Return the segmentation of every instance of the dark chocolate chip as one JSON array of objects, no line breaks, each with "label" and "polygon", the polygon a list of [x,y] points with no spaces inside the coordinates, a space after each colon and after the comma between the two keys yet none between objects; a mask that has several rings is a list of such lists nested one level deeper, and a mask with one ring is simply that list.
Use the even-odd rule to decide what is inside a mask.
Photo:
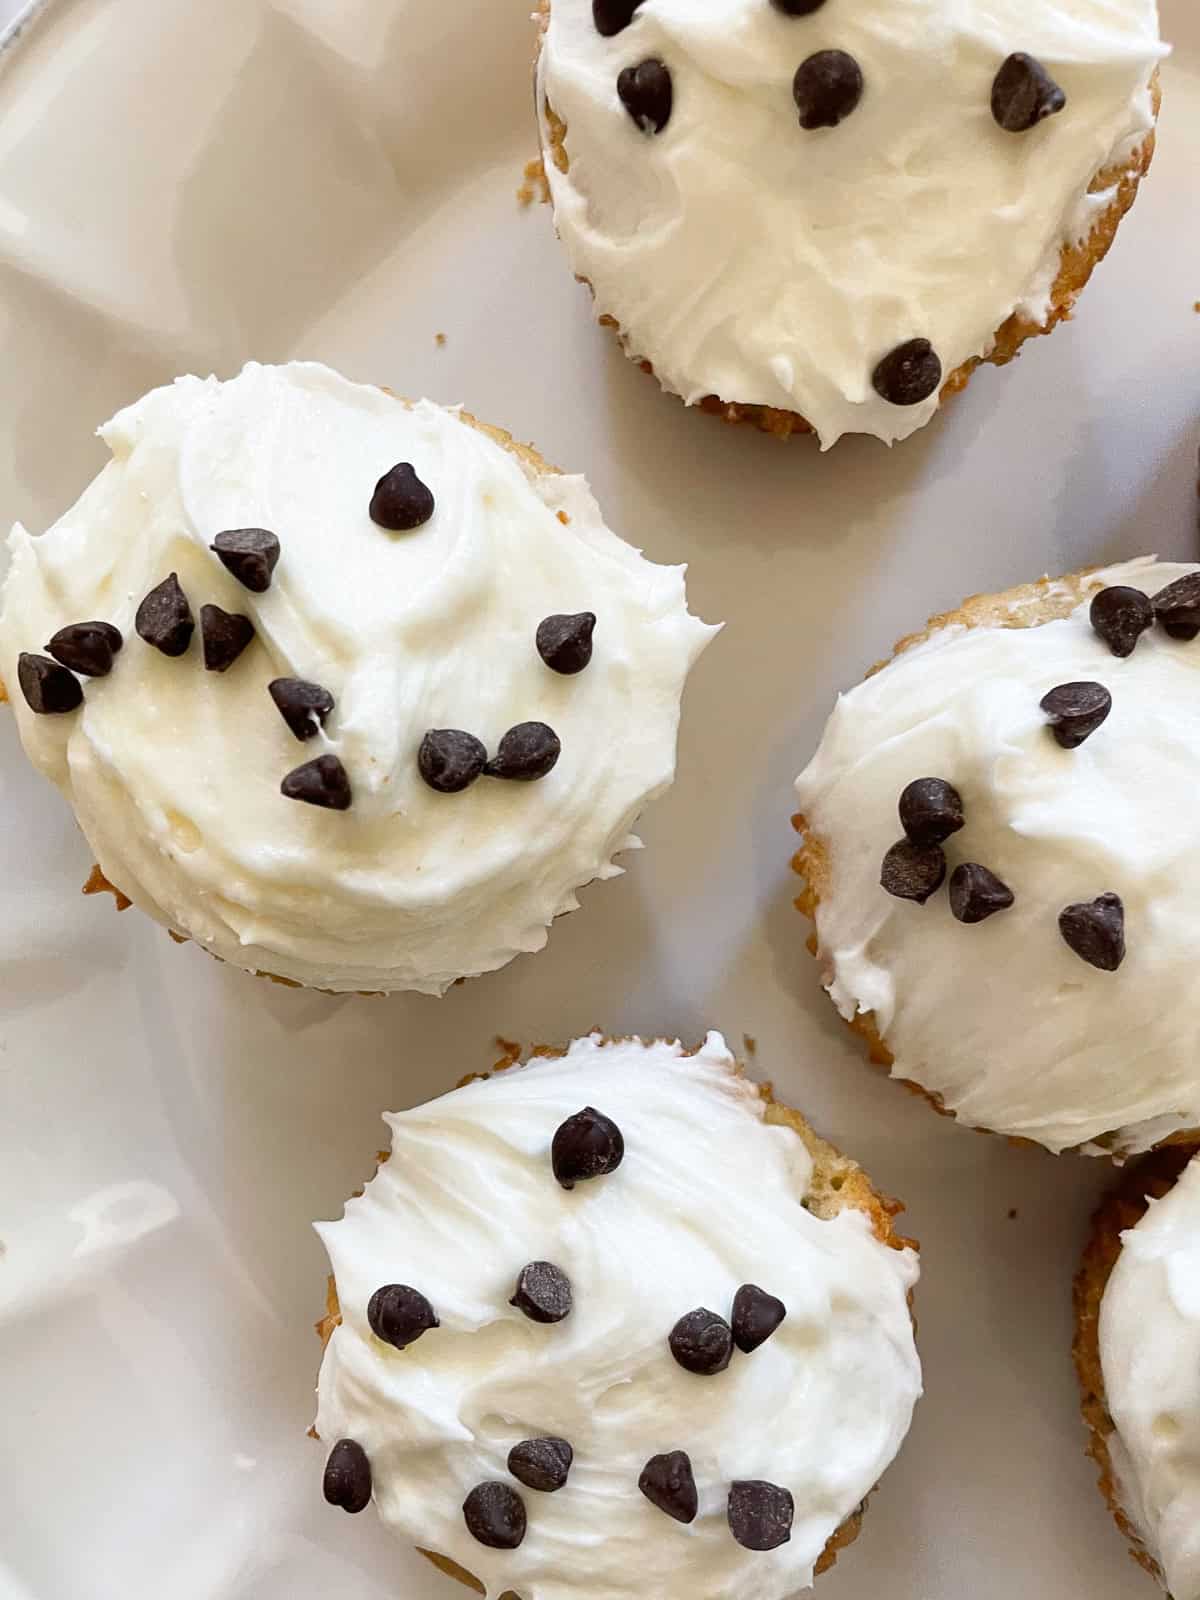
[{"label": "dark chocolate chip", "polygon": [[899,817],[906,836],[915,844],[923,845],[940,844],[964,826],[965,817],[963,803],[957,789],[944,779],[928,777],[914,780],[905,787],[899,799]]},{"label": "dark chocolate chip", "polygon": [[650,58],[634,66],[627,67],[620,72],[617,81],[618,96],[631,118],[645,134],[660,134],[670,118],[673,102],[673,91],[670,71],[660,59]]},{"label": "dark chocolate chip", "polygon": [[188,649],[194,630],[194,619],[186,597],[178,581],[177,574],[173,572],[147,594],[138,607],[135,617],[135,629],[142,639],[169,657],[180,657]]},{"label": "dark chocolate chip", "polygon": [[1061,111],[1067,102],[1064,92],[1036,59],[1023,52],[1017,52],[1009,56],[996,74],[991,91],[991,108],[994,119],[1006,131],[1017,133],[1029,130],[1045,118]]},{"label": "dark chocolate chip", "polygon": [[734,1297],[731,1320],[733,1341],[739,1350],[747,1354],[753,1352],[773,1334],[786,1317],[786,1309],[782,1301],[753,1284],[745,1284],[738,1289]]},{"label": "dark chocolate chip", "polygon": [[547,1261],[534,1261],[522,1268],[517,1280],[515,1292],[509,1303],[519,1309],[531,1320],[540,1324],[554,1324],[566,1318],[571,1311],[573,1301],[571,1283],[562,1269]]},{"label": "dark chocolate chip", "polygon": [[372,1474],[370,1462],[362,1446],[352,1439],[341,1439],[334,1446],[327,1459],[324,1473],[323,1488],[326,1501],[352,1514],[360,1513],[370,1503],[372,1488]]},{"label": "dark chocolate chip", "polygon": [[883,859],[880,878],[881,885],[890,895],[910,900],[922,905],[939,889],[946,876],[946,861],[942,849],[936,845],[919,845],[906,838],[893,845]]},{"label": "dark chocolate chip", "polygon": [[23,652],[18,657],[18,682],[25,700],[34,712],[40,714],[66,713],[76,709],[83,701],[83,690],[77,679],[66,667],[46,656]]},{"label": "dark chocolate chip", "polygon": [[435,501],[431,491],[418,476],[410,463],[398,463],[379,479],[370,503],[370,517],[378,525],[390,531],[409,531],[427,523],[434,513]]},{"label": "dark chocolate chip", "polygon": [[515,781],[532,781],[543,778],[554,768],[561,752],[561,745],[557,735],[547,724],[537,721],[520,723],[507,731],[501,739],[496,756],[486,763],[484,770],[488,776]]},{"label": "dark chocolate chip", "polygon": [[232,614],[213,604],[205,604],[201,609],[201,628],[205,669],[224,673],[238,658],[255,635],[255,628],[250,619],[240,614]]},{"label": "dark chocolate chip", "polygon": [[111,671],[115,655],[122,649],[123,638],[119,630],[107,622],[89,621],[69,625],[57,631],[46,646],[47,652],[57,661],[74,672],[93,677],[105,676]]},{"label": "dark chocolate chip", "polygon": [[1059,926],[1063,939],[1081,959],[1100,970],[1113,971],[1118,970],[1125,956],[1124,909],[1122,899],[1114,893],[1103,893],[1092,901],[1073,904],[1065,908],[1059,915]]},{"label": "dark chocolate chip", "polygon": [[317,734],[335,705],[334,697],[322,686],[312,682],[295,678],[278,678],[268,683],[268,691],[288,727],[298,740],[306,741]]},{"label": "dark chocolate chip", "polygon": [[793,1497],[787,1489],[762,1480],[737,1480],[732,1483],[728,1498],[728,1522],[734,1539],[745,1548],[757,1551],[769,1551],[789,1541],[794,1514]]},{"label": "dark chocolate chip", "polygon": [[286,797],[328,809],[347,810],[352,804],[352,793],[348,775],[340,759],[335,755],[326,753],[294,769],[285,776],[281,784],[281,793]]},{"label": "dark chocolate chip", "polygon": [[677,1321],[668,1337],[669,1348],[676,1362],[686,1370],[697,1375],[709,1376],[718,1374],[729,1366],[733,1347],[733,1332],[725,1319],[709,1309],[701,1307],[686,1314]]},{"label": "dark chocolate chip", "polygon": [[919,337],[908,340],[896,347],[879,361],[872,375],[872,383],[875,390],[885,401],[898,406],[911,406],[923,402],[938,390],[942,376],[942,363],[928,339]]},{"label": "dark chocolate chip", "polygon": [[1115,585],[1100,589],[1092,599],[1089,615],[1092,627],[1116,657],[1125,658],[1132,654],[1142,633],[1153,624],[1155,617],[1153,604],[1145,593],[1131,586]]},{"label": "dark chocolate chip", "polygon": [[1193,573],[1169,585],[1154,596],[1152,602],[1156,617],[1171,637],[1186,639],[1195,637],[1200,631],[1200,573]]},{"label": "dark chocolate chip", "polygon": [[424,735],[418,753],[418,769],[423,780],[432,788],[441,793],[456,793],[465,790],[479,778],[487,764],[486,747],[473,735],[457,729],[432,729]]},{"label": "dark chocolate chip", "polygon": [[677,1450],[650,1457],[639,1475],[638,1486],[642,1494],[657,1508],[678,1522],[690,1524],[698,1514],[698,1493],[691,1462],[687,1452]]},{"label": "dark chocolate chip", "polygon": [[967,862],[957,866],[951,876],[949,886],[949,899],[952,912],[956,919],[966,924],[977,924],[997,912],[1011,907],[1014,902],[1013,892],[995,874],[980,864]]},{"label": "dark chocolate chip", "polygon": [[508,1471],[527,1487],[542,1492],[554,1492],[565,1486],[573,1460],[573,1450],[567,1440],[554,1436],[523,1440],[510,1450],[507,1460]]},{"label": "dark chocolate chip", "polygon": [[624,1156],[624,1140],[620,1129],[610,1118],[589,1106],[565,1120],[554,1133],[551,1149],[552,1169],[556,1180],[567,1191],[573,1189],[575,1183],[610,1174],[620,1166]]},{"label": "dark chocolate chip", "polygon": [[594,613],[586,612],[577,614],[557,614],[546,617],[538,626],[536,634],[536,648],[543,662],[552,670],[563,675],[573,675],[583,670],[591,661],[596,617]]},{"label": "dark chocolate chip", "polygon": [[228,571],[247,589],[256,593],[263,593],[269,588],[273,572],[280,556],[280,542],[274,533],[262,528],[245,528],[225,531],[217,535],[211,547]]},{"label": "dark chocolate chip", "polygon": [[611,37],[623,31],[632,21],[635,13],[642,0],[592,0],[592,12],[594,25],[598,33],[605,37]]},{"label": "dark chocolate chip", "polygon": [[517,1548],[525,1537],[527,1522],[526,1509],[520,1495],[508,1485],[500,1481],[488,1481],[480,1484],[470,1491],[462,1507],[468,1531],[480,1543],[490,1548],[508,1550]]},{"label": "dark chocolate chip", "polygon": [[1063,749],[1076,749],[1106,720],[1112,708],[1111,694],[1103,685],[1092,682],[1071,682],[1052,689],[1040,700],[1040,707],[1046,714],[1055,739]]},{"label": "dark chocolate chip", "polygon": [[813,14],[825,4],[825,0],[771,0],[775,8],[789,17],[805,16]]},{"label": "dark chocolate chip", "polygon": [[439,1327],[440,1323],[428,1299],[418,1290],[408,1285],[395,1283],[382,1286],[372,1294],[367,1310],[367,1320],[372,1331],[378,1338],[400,1350],[405,1349],[428,1331]]},{"label": "dark chocolate chip", "polygon": [[793,80],[793,94],[802,128],[809,130],[836,126],[857,107],[863,92],[863,76],[857,61],[843,50],[829,49],[812,54],[798,67]]},{"label": "dark chocolate chip", "polygon": [[1200,635],[1200,626],[1180,623],[1164,623],[1163,628],[1169,638],[1186,642],[1190,642]]}]

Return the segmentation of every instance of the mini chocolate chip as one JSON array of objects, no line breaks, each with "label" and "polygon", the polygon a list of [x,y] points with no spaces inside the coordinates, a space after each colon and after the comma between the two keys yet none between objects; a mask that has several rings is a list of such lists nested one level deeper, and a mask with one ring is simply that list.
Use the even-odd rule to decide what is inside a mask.
[{"label": "mini chocolate chip", "polygon": [[372,1474],[370,1462],[362,1446],[352,1439],[341,1439],[335,1444],[328,1457],[325,1467],[323,1485],[324,1496],[327,1502],[352,1514],[359,1513],[369,1504],[372,1490]]},{"label": "mini chocolate chip", "polygon": [[1054,736],[1063,749],[1076,749],[1106,720],[1112,708],[1111,694],[1103,685],[1092,682],[1071,682],[1052,689],[1040,700],[1040,707],[1046,714]]},{"label": "mini chocolate chip", "polygon": [[44,655],[22,652],[18,659],[18,682],[25,700],[34,712],[40,714],[54,714],[70,712],[83,702],[83,690],[76,677],[61,664]]},{"label": "mini chocolate chip", "polygon": [[1200,630],[1200,573],[1192,573],[1169,585],[1154,596],[1152,602],[1156,617],[1171,637],[1186,639],[1195,637]]},{"label": "mini chocolate chip", "polygon": [[769,1551],[789,1541],[794,1514],[793,1497],[787,1489],[762,1480],[736,1480],[729,1491],[727,1511],[729,1526],[735,1540],[745,1548],[757,1551]]},{"label": "mini chocolate chip", "polygon": [[697,1375],[709,1376],[718,1374],[729,1366],[733,1347],[732,1331],[725,1319],[709,1309],[700,1307],[682,1316],[673,1327],[668,1337],[669,1348],[676,1362],[686,1370]]},{"label": "mini chocolate chip", "polygon": [[517,1548],[525,1537],[527,1522],[526,1509],[520,1495],[508,1485],[500,1481],[488,1481],[480,1484],[470,1491],[462,1507],[468,1531],[480,1543],[490,1548],[507,1550]]},{"label": "mini chocolate chip", "polygon": [[968,862],[957,866],[951,876],[949,886],[949,899],[952,912],[956,919],[966,924],[977,924],[997,912],[1011,907],[1014,902],[1013,892],[995,874],[981,864]]},{"label": "mini chocolate chip", "polygon": [[546,617],[538,626],[536,634],[536,648],[543,662],[552,670],[563,675],[573,675],[583,670],[591,661],[596,617],[594,613],[586,612],[577,614],[557,614]]},{"label": "mini chocolate chip", "polygon": [[517,1280],[515,1292],[509,1303],[523,1312],[526,1317],[539,1324],[553,1324],[564,1320],[571,1312],[573,1300],[570,1280],[560,1267],[546,1261],[534,1261],[522,1268]]},{"label": "mini chocolate chip", "polygon": [[914,843],[922,845],[940,844],[964,826],[965,817],[963,803],[957,789],[944,779],[929,777],[914,780],[905,787],[899,799],[899,817],[906,836]]},{"label": "mini chocolate chip", "polygon": [[872,375],[872,386],[885,401],[898,406],[911,406],[923,402],[938,390],[942,376],[942,363],[928,339],[918,337],[909,340],[896,347],[879,361]]},{"label": "mini chocolate chip", "polygon": [[800,126],[808,131],[837,125],[857,108],[863,92],[863,76],[857,61],[843,50],[829,49],[812,54],[797,68],[793,81],[793,96],[798,109]]},{"label": "mini chocolate chip", "polygon": [[691,1524],[698,1512],[698,1493],[691,1462],[687,1452],[677,1450],[650,1457],[639,1475],[638,1486],[642,1494],[658,1509],[680,1523]]},{"label": "mini chocolate chip", "polygon": [[379,479],[370,503],[369,515],[376,524],[390,531],[410,531],[428,522],[434,513],[435,501],[432,492],[417,475],[412,465],[406,462],[397,464]]},{"label": "mini chocolate chip", "polygon": [[409,1285],[395,1283],[382,1286],[372,1294],[367,1310],[367,1320],[372,1331],[378,1338],[400,1350],[405,1349],[428,1331],[439,1327],[440,1323],[429,1301],[424,1294]]},{"label": "mini chocolate chip", "polygon": [[496,756],[486,763],[484,770],[488,776],[507,780],[530,781],[541,779],[551,771],[559,759],[561,745],[557,735],[547,724],[536,720],[519,724],[508,730],[501,739]]},{"label": "mini chocolate chip", "polygon": [[627,67],[620,72],[617,81],[617,93],[628,114],[645,134],[660,134],[670,118],[673,102],[673,91],[670,71],[661,60],[650,58],[634,66]]},{"label": "mini chocolate chip", "polygon": [[942,849],[936,845],[919,845],[906,838],[899,841],[890,848],[883,859],[880,878],[881,885],[890,895],[911,900],[922,905],[939,889],[946,875],[946,861]]},{"label": "mini chocolate chip", "polygon": [[994,119],[1006,131],[1017,133],[1029,130],[1045,118],[1061,111],[1067,102],[1065,94],[1036,59],[1023,52],[1016,52],[1007,58],[995,76],[991,93],[991,108]]},{"label": "mini chocolate chip", "polygon": [[753,1284],[745,1284],[738,1289],[734,1297],[731,1320],[733,1341],[739,1350],[747,1354],[753,1352],[773,1334],[786,1317],[786,1309],[782,1301]]},{"label": "mini chocolate chip", "polygon": [[232,614],[213,604],[201,606],[201,628],[205,670],[224,672],[235,662],[255,635],[255,628],[250,619],[240,614]]},{"label": "mini chocolate chip", "polygon": [[352,804],[352,793],[348,775],[340,759],[335,755],[326,753],[294,769],[285,776],[281,784],[281,792],[285,797],[328,809],[347,810]]},{"label": "mini chocolate chip", "polygon": [[57,631],[46,646],[47,653],[71,671],[94,677],[105,676],[111,671],[115,655],[122,649],[123,638],[119,630],[107,622],[88,621],[69,625]]},{"label": "mini chocolate chip", "polygon": [[268,692],[288,727],[298,740],[305,741],[315,736],[323,725],[336,704],[333,695],[322,686],[312,682],[295,678],[279,678],[268,683]]},{"label": "mini chocolate chip", "polygon": [[592,0],[592,12],[594,25],[598,33],[605,37],[611,37],[623,31],[632,21],[635,13],[642,0]]},{"label": "mini chocolate chip", "polygon": [[1117,971],[1125,957],[1124,910],[1122,899],[1114,893],[1103,893],[1092,901],[1072,904],[1061,912],[1058,920],[1062,937],[1071,949],[1088,964],[1105,971]]},{"label": "mini chocolate chip", "polygon": [[572,1190],[575,1183],[609,1175],[619,1167],[624,1157],[624,1140],[620,1129],[610,1118],[589,1106],[565,1120],[554,1133],[551,1149],[552,1168],[556,1181],[566,1190]]},{"label": "mini chocolate chip", "polygon": [[425,783],[440,793],[456,793],[465,790],[479,778],[487,764],[486,747],[473,735],[457,729],[432,729],[425,734],[418,751],[418,769]]},{"label": "mini chocolate chip", "polygon": [[805,16],[813,14],[825,4],[825,0],[771,0],[775,8],[789,17]]},{"label": "mini chocolate chip", "polygon": [[211,547],[228,571],[247,589],[256,593],[263,593],[269,588],[274,570],[280,556],[280,542],[273,532],[258,527],[223,531],[217,535]]},{"label": "mini chocolate chip", "polygon": [[1131,586],[1115,585],[1100,589],[1092,599],[1089,615],[1092,627],[1116,657],[1125,658],[1132,654],[1142,633],[1153,624],[1155,617],[1153,604],[1145,593]]},{"label": "mini chocolate chip", "polygon": [[573,1459],[573,1450],[567,1440],[554,1436],[523,1440],[510,1450],[507,1460],[508,1471],[527,1487],[542,1492],[555,1492],[566,1484]]},{"label": "mini chocolate chip", "polygon": [[139,605],[135,617],[135,629],[142,639],[169,657],[179,657],[185,653],[191,641],[195,624],[187,599],[178,581],[177,574],[173,572],[148,593]]}]

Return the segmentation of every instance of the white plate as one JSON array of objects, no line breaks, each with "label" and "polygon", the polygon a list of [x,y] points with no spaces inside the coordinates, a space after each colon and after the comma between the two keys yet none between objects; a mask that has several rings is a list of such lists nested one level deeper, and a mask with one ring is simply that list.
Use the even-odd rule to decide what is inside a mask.
[{"label": "white plate", "polygon": [[333,999],[256,982],[173,943],[146,921],[79,894],[90,858],[61,801],[25,767],[9,718],[0,719],[0,1240],[0,1595],[30,1600],[453,1599],[457,1590],[365,1516],[350,1520],[321,1501],[322,1450],[308,1439],[325,1263],[308,1221],[333,1214],[370,1169],[384,1110],[428,1097],[492,1059],[492,1036],[553,1041],[590,1027],[757,1037],[757,1067],[906,1202],[926,1255],[918,1306],[928,1397],[854,1547],[817,1589],[828,1600],[1150,1596],[1092,1486],[1068,1355],[1070,1282],[1088,1211],[1107,1173],[1097,1164],[1021,1151],[955,1128],[869,1069],[820,992],[789,878],[791,778],[810,751],[834,695],[914,624],[965,594],[1144,550],[1195,559],[1200,260],[1200,17],[1192,0],[1163,0],[1165,30],[1175,39],[1155,170],[1075,320],[1005,372],[982,371],[948,415],[896,451],[850,439],[826,457],[687,413],[619,357],[559,255],[546,210],[516,205],[522,165],[532,154],[529,0],[237,0],[57,0],[0,62],[0,516],[40,528],[65,509],[104,459],[91,431],[119,405],[182,370],[233,372],[245,358],[315,357],[410,394],[463,402],[590,477],[613,524],[660,561],[690,560],[694,608],[730,625],[698,667],[685,711],[678,785],[643,821],[647,849],[624,880],[591,888],[542,954],[434,999]]}]

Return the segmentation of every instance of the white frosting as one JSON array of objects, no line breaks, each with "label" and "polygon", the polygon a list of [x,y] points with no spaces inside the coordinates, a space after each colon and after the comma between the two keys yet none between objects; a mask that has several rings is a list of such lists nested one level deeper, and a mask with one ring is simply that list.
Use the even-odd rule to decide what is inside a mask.
[{"label": "white frosting", "polygon": [[[15,528],[0,624],[0,660],[28,755],[66,794],[106,876],[145,911],[231,963],[333,990],[443,990],[460,976],[488,971],[544,944],[552,917],[575,906],[578,886],[622,870],[611,863],[641,808],[672,781],[680,696],[687,672],[713,631],[687,614],[682,568],[654,566],[607,529],[582,478],[536,473],[455,413],[425,400],[409,408],[379,389],[353,384],[317,364],[248,367],[231,382],[185,377],[120,412],[101,432],[114,457],[73,508],[41,538]],[[549,722],[563,743],[557,767],[537,783],[481,780],[463,794],[436,794],[418,776],[415,753],[427,728],[464,727],[494,751],[507,728],[528,719]],[[17,691],[17,653],[40,650],[61,625],[94,617],[117,624],[127,641],[110,676],[87,682],[82,712],[35,716]],[[204,671],[198,635],[186,657],[171,660],[135,636],[133,615],[143,595],[175,569],[196,617],[207,602],[252,617],[258,638],[225,675]],[[367,514],[376,480],[397,461],[410,461],[437,498],[432,520],[412,533],[386,533]],[[257,596],[238,583],[207,548],[221,529],[269,527],[283,546],[270,590]],[[577,677],[550,672],[535,651],[536,626],[548,613],[596,612],[594,659]],[[353,809],[338,813],[282,798],[278,788],[286,772],[328,750],[341,757],[353,785]],[[266,693],[276,675],[316,680],[337,700],[324,735],[300,744]]]},{"label": "white frosting", "polygon": [[[1116,659],[1091,628],[1086,602],[1067,618],[1032,628],[945,627],[839,699],[813,761],[796,783],[801,811],[830,852],[832,885],[817,910],[817,930],[830,993],[844,1017],[871,1011],[895,1058],[893,1074],[935,1091],[964,1123],[1036,1140],[1056,1151],[1102,1139],[1119,1153],[1143,1150],[1179,1130],[1200,1127],[1200,1020],[1194,1003],[1195,955],[1200,941],[1200,649],[1150,629],[1127,660]],[[945,844],[948,863],[979,861],[1015,892],[1015,906],[971,927],[955,921],[944,889],[922,906],[895,898],[878,883],[882,856],[901,833],[896,807],[905,785],[924,775],[946,778],[962,793],[967,825]],[[1056,920],[1063,907],[1112,890],[1125,905],[1127,957],[1115,974],[1088,966],[1061,939]],[[1110,688],[1114,709],[1099,730],[1074,752],[1061,749],[1050,734],[1038,702],[1056,684],[1094,680]],[[1194,569],[1144,558],[1095,574],[1095,585],[1126,583],[1151,594]]]},{"label": "white frosting", "polygon": [[1102,1298],[1099,1325],[1100,1355],[1108,1408],[1117,1429],[1108,1441],[1121,1503],[1161,1568],[1173,1600],[1200,1600],[1200,1158],[1193,1158],[1172,1190],[1162,1200],[1153,1201],[1137,1226],[1123,1234],[1123,1246]]},{"label": "white frosting", "polygon": [[[739,1594],[781,1600],[808,1584],[827,1539],[876,1483],[904,1440],[921,1382],[906,1296],[918,1277],[916,1254],[883,1245],[856,1209],[824,1222],[803,1207],[812,1161],[794,1130],[764,1122],[764,1104],[715,1032],[693,1057],[676,1044],[577,1040],[563,1059],[539,1060],[390,1118],[393,1155],[338,1222],[317,1225],[331,1258],[343,1314],[321,1367],[317,1429],[328,1447],[344,1436],[360,1442],[372,1462],[375,1504],[384,1521],[410,1542],[452,1557],[499,1595],[511,1588],[528,1600],[623,1600],[632,1592],[720,1600]],[[487,1550],[467,1533],[460,1505],[480,1480],[507,1480],[507,1451],[523,1437],[565,1436],[575,1451],[568,1484],[552,1495],[524,1489],[529,1531],[516,1551]],[[715,1377],[689,1375],[670,1356],[666,1337],[679,1316],[703,1303],[725,1315],[741,1283],[753,1281],[785,1301],[788,1316],[768,1342]],[[625,1138],[625,1161],[611,1176],[560,1190],[550,1172],[549,1143],[559,1123],[589,1103],[615,1119]],[[749,1552],[733,1540],[724,1515],[730,1482],[736,1478],[763,1478],[791,1490],[797,1508],[791,1541],[768,1553]],[[388,1280],[412,1283],[428,1296],[442,1324],[401,1353],[376,1340],[365,1322],[370,1294]],[[690,1454],[699,1491],[699,1518],[685,1527],[652,1506],[637,1489],[638,1474],[650,1456],[679,1448]],[[560,1325],[537,1326],[508,1304],[520,1267],[537,1258],[558,1263],[573,1281],[574,1309]]]},{"label": "white frosting", "polygon": [[[1063,245],[1084,238],[1113,195],[1086,193],[1098,171],[1127,157],[1154,123],[1148,80],[1164,54],[1153,0],[844,0],[793,19],[763,0],[646,0],[629,27],[610,39],[596,33],[589,0],[553,0],[538,73],[544,143],[546,98],[567,127],[568,174],[546,161],[557,227],[576,273],[592,283],[597,311],[617,318],[631,354],[649,359],[664,386],[693,404],[707,395],[798,411],[812,423],[826,448],[848,431],[901,440],[930,420],[938,397],[907,409],[888,404],[871,387],[873,367],[890,350],[915,336],[931,339],[946,374],[992,347],[994,334],[1013,311],[1044,324]],[[860,64],[866,87],[858,108],[836,128],[804,132],[790,87],[800,61],[826,48],[848,51]],[[991,83],[1004,58],[1020,49],[1039,58],[1068,95],[1065,110],[1023,135],[1002,131],[990,111]],[[617,99],[616,79],[623,68],[655,56],[671,71],[675,103],[663,133],[643,134]]]}]

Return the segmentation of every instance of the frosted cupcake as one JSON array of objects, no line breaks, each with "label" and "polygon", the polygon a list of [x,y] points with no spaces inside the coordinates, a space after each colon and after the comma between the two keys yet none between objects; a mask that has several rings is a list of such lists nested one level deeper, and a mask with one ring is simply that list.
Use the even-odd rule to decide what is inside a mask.
[{"label": "frosted cupcake", "polygon": [[231,382],[183,378],[123,411],[100,431],[114,457],[73,508],[40,538],[15,528],[0,620],[0,664],[27,754],[69,799],[107,884],[172,931],[228,962],[297,983],[333,990],[442,992],[459,977],[488,971],[546,943],[548,925],[588,880],[613,876],[638,812],[672,781],[680,698],[688,671],[714,631],[688,615],[682,568],[656,567],[608,530],[583,479],[557,474],[531,449],[451,408],[399,400],[313,364],[247,368]]},{"label": "frosted cupcake", "polygon": [[1152,154],[1161,43],[1155,0],[927,0],[899,7],[884,0],[719,0],[542,0],[537,90],[543,157],[557,228],[575,274],[590,285],[600,319],[616,327],[626,351],[684,401],[780,435],[814,430],[826,448],[847,432],[902,440],[929,421],[945,396],[963,387],[979,360],[1007,363],[1025,339],[1064,320],[1131,204]]},{"label": "frosted cupcake", "polygon": [[538,1600],[616,1600],[632,1591],[718,1600],[740,1595],[782,1600],[809,1584],[858,1533],[865,1499],[904,1441],[921,1383],[908,1300],[918,1272],[915,1248],[894,1233],[895,1204],[880,1197],[860,1168],[814,1134],[803,1119],[744,1078],[716,1033],[699,1048],[591,1036],[389,1119],[393,1149],[341,1221],[318,1226],[333,1266],[315,1430],[326,1448],[325,1498],[353,1513],[373,1504],[387,1526],[479,1592]]}]

